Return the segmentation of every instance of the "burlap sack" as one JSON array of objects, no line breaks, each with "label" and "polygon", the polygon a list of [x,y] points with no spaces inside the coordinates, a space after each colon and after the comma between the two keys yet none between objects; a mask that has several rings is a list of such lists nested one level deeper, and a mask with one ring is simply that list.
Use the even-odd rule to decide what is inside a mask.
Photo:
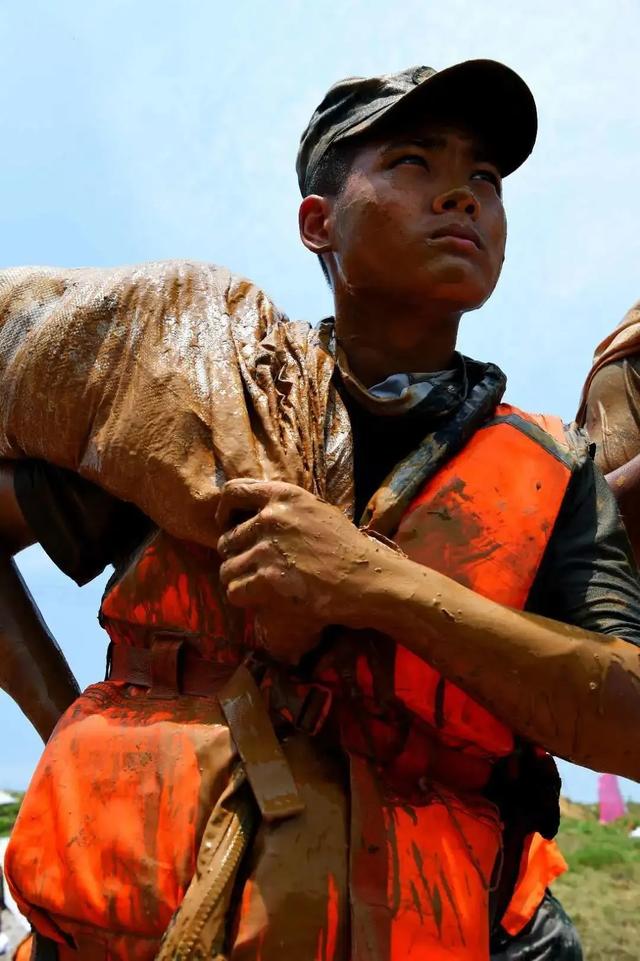
[{"label": "burlap sack", "polygon": [[74,470],[123,499],[133,502],[170,534],[213,546],[217,538],[214,521],[216,498],[223,480],[241,476],[288,479],[348,509],[351,499],[350,442],[347,415],[330,382],[333,365],[330,325],[311,330],[307,324],[289,322],[257,287],[213,265],[175,261],[130,267],[65,269],[27,267],[0,271],[0,458],[36,457]]}]

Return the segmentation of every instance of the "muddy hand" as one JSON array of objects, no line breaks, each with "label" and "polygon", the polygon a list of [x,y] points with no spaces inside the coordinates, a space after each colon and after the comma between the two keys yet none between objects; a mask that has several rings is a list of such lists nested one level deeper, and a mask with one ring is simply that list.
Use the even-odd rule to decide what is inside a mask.
[{"label": "muddy hand", "polygon": [[[266,635],[265,644],[276,657],[294,662],[315,644],[322,629],[329,624],[350,624],[359,621],[358,613],[363,603],[363,580],[371,568],[371,557],[375,547],[367,537],[360,533],[342,512],[299,487],[286,483],[242,479],[228,482],[223,489],[217,516],[219,528],[225,532],[219,539],[218,550],[223,561],[219,575],[232,605],[255,608]],[[233,525],[239,511],[250,517],[239,524]]]}]

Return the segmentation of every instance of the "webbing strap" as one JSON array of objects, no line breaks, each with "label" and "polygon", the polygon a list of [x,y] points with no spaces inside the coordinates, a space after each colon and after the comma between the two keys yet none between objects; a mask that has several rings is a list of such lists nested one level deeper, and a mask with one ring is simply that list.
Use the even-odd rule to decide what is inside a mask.
[{"label": "webbing strap", "polygon": [[240,665],[218,694],[218,699],[244,766],[252,790],[263,817],[268,822],[289,818],[302,812],[304,804],[298,791],[288,762],[277,739],[262,695],[252,675],[246,666]]}]

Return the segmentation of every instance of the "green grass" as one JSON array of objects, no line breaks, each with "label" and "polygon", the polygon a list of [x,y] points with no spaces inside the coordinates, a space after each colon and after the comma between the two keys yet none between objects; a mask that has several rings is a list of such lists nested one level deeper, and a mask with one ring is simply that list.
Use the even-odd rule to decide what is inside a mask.
[{"label": "green grass", "polygon": [[553,889],[578,928],[582,940],[586,961],[637,961],[640,957],[640,839],[631,839],[627,836],[631,828],[640,823],[640,804],[629,804],[629,816],[610,825],[600,825],[596,819],[595,806],[586,806],[582,809],[589,820],[563,819],[558,841],[569,866],[569,871],[554,884]]},{"label": "green grass", "polygon": [[20,807],[20,799],[16,803],[7,805],[0,806],[0,837],[8,836],[12,828]]}]

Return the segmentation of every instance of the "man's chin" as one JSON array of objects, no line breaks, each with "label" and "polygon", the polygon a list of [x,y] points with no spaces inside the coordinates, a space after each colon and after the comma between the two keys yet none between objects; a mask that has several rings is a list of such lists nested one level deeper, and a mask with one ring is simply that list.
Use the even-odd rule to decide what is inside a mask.
[{"label": "man's chin", "polygon": [[349,285],[351,294],[373,296],[378,297],[384,301],[408,304],[413,303],[422,308],[431,303],[436,307],[458,314],[477,309],[488,299],[493,290],[493,286],[489,287],[484,278],[480,278],[470,269],[468,264],[450,263],[435,275],[431,271],[427,273],[421,270],[406,273],[374,277],[371,273],[362,283],[357,283],[352,280]]},{"label": "man's chin", "polygon": [[439,308],[439,312],[449,312],[453,315],[458,315],[475,310],[482,306],[491,294],[484,289],[472,288],[463,285],[447,284],[434,290],[426,291],[421,300],[422,305],[430,303]]},{"label": "man's chin", "polygon": [[453,312],[462,313],[478,309],[487,301],[493,291],[493,286],[489,287],[485,282],[469,275],[469,271],[450,269],[445,276],[440,277],[425,290],[425,299],[443,305],[448,305]]}]

